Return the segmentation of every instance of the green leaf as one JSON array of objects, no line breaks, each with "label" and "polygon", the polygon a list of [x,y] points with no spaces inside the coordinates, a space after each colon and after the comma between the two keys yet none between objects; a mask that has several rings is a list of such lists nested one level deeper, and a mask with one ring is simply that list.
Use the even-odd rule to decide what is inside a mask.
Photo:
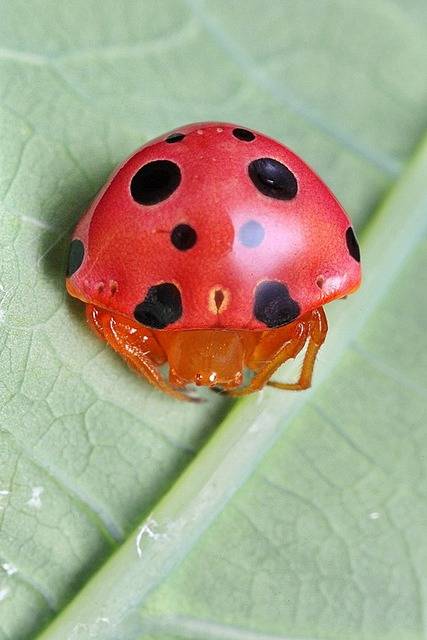
[{"label": "green leaf", "polygon": [[[275,0],[264,7],[254,1],[101,1],[62,3],[44,1],[6,4],[1,21],[0,194],[2,215],[0,286],[0,640],[34,638],[43,626],[42,639],[131,638],[264,639],[425,638],[426,491],[425,434],[426,358],[425,351],[427,186],[427,144],[413,150],[423,135],[427,89],[425,81],[427,16],[423,2],[347,3]],[[233,405],[212,393],[204,405],[190,407],[165,398],[133,375],[84,325],[82,306],[64,295],[63,271],[69,232],[114,165],[143,141],[181,123],[209,119],[233,121],[268,132],[301,153],[332,187],[361,231],[364,278],[362,292],[328,307],[331,331],[319,358],[313,390],[299,394],[269,390]]]}]

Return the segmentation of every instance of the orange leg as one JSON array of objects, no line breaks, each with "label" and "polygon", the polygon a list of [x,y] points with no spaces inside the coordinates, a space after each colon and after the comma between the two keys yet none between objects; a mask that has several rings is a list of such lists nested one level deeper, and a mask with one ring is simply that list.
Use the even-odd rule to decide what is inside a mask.
[{"label": "orange leg", "polygon": [[311,386],[314,365],[317,354],[326,337],[328,328],[326,316],[322,307],[312,312],[312,318],[310,322],[308,344],[299,378],[297,382],[293,383],[285,383],[270,381],[266,384],[279,389],[288,390],[305,390]]},{"label": "orange leg", "polygon": [[200,401],[174,389],[164,380],[157,366],[166,362],[166,356],[150,330],[123,317],[91,305],[87,303],[86,308],[87,320],[97,334],[105,340],[115,351],[119,353],[126,362],[158,389],[177,399],[188,401]]},{"label": "orange leg", "polygon": [[[296,326],[292,336],[287,338],[278,351],[275,348],[272,355],[265,352],[262,338],[257,350],[259,355],[263,352],[263,359],[259,360],[254,358],[253,361],[248,363],[249,368],[255,370],[255,374],[250,383],[245,388],[228,391],[228,394],[235,397],[244,396],[259,390],[265,385],[273,373],[285,362],[291,358],[295,358],[304,346],[307,339],[307,327],[303,322],[299,322]],[[270,337],[266,334],[264,340]],[[263,364],[260,368],[260,362]],[[259,367],[255,368],[256,364]]]},{"label": "orange leg", "polygon": [[[249,385],[245,388],[227,392],[233,396],[243,396],[259,390],[266,384],[282,389],[301,390],[310,386],[313,368],[317,352],[326,337],[327,327],[326,317],[321,307],[296,322],[281,329],[281,333],[266,332],[254,353],[254,357],[248,363],[249,368],[255,370],[255,374]],[[308,344],[300,377],[297,383],[290,383],[268,382],[270,378],[278,368],[288,360],[297,356],[308,340]],[[276,337],[283,337],[282,346],[277,349]]]}]

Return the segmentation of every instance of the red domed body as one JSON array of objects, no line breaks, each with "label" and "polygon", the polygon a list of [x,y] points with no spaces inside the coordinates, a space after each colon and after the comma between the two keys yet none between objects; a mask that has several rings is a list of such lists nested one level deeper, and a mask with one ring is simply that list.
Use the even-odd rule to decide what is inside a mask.
[{"label": "red domed body", "polygon": [[197,123],[179,128],[144,145],[119,167],[76,227],[71,248],[67,286],[70,293],[86,302],[156,330],[170,331],[191,330],[262,330],[285,326],[337,297],[343,297],[357,288],[361,280],[358,247],[348,217],[324,183],[297,155],[278,142],[260,133],[223,123]]},{"label": "red domed body", "polygon": [[[346,231],[351,225],[342,208],[325,185],[303,161],[281,144],[256,132],[249,142],[232,135],[235,126],[218,123],[188,125],[177,130],[186,137],[175,142],[166,142],[168,134],[145,145],[119,168],[78,225],[73,237],[81,239],[86,249],[83,263],[73,278],[73,285],[85,299],[133,318],[136,306],[144,300],[150,288],[160,283],[173,283],[179,290],[182,301],[182,315],[168,326],[169,330],[219,327],[257,329],[265,327],[253,314],[256,285],[263,281],[277,281],[285,284],[292,300],[296,301],[302,314],[355,289],[360,282],[360,265],[350,254],[346,242]],[[133,177],[142,166],[157,160],[173,161],[182,173],[180,183],[170,196],[153,205],[138,204],[132,197],[130,188]],[[248,174],[248,164],[259,158],[272,158],[285,165],[294,175],[298,184],[296,196],[287,201],[265,195],[256,188]],[[178,225],[188,225],[196,232],[197,240],[191,248],[179,251],[171,242],[171,231]],[[247,246],[238,239],[247,224],[263,239],[255,246]],[[223,308],[218,312],[211,293],[217,289],[224,291]],[[112,298],[108,285],[110,281],[117,283],[117,291]]]}]

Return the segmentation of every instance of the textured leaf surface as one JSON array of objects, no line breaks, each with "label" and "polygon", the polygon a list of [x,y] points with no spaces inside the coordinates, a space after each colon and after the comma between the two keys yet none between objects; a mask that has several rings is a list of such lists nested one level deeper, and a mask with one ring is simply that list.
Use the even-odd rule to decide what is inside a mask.
[{"label": "textured leaf surface", "polygon": [[[44,624],[44,638],[239,638],[425,638],[426,567],[426,363],[425,350],[426,279],[427,161],[424,147],[413,159],[414,149],[424,133],[427,86],[425,82],[427,17],[424,2],[397,3],[269,2],[268,9],[253,1],[54,2],[4,3],[0,28],[1,135],[0,188],[2,223],[0,285],[0,639],[33,638]],[[140,381],[84,327],[81,305],[65,299],[63,272],[68,233],[114,165],[143,141],[180,123],[217,118],[251,125],[283,140],[308,160],[335,191],[363,233],[366,284],[359,295],[335,305],[329,314],[332,331],[321,354],[314,391],[297,395],[270,391],[234,406],[213,394],[203,406],[187,407],[165,398]],[[380,210],[377,205],[390,189],[389,199]]]}]

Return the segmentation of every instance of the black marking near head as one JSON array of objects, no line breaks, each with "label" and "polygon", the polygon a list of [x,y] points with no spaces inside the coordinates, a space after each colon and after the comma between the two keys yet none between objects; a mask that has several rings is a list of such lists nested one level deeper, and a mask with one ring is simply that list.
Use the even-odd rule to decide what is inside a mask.
[{"label": "black marking near head", "polygon": [[185,251],[192,248],[195,244],[197,240],[197,236],[196,232],[192,226],[185,224],[179,224],[172,230],[171,237],[171,242],[177,249],[181,251]]},{"label": "black marking near head", "polygon": [[247,247],[253,248],[259,246],[262,242],[264,238],[265,234],[265,230],[261,224],[253,220],[249,220],[249,221],[243,224],[239,229],[238,236],[240,243]]},{"label": "black marking near head", "polygon": [[215,306],[218,312],[220,310],[224,302],[225,298],[224,292],[220,289],[216,289],[214,295],[214,300]]},{"label": "black marking near head", "polygon": [[165,142],[169,143],[173,143],[181,141],[185,138],[185,134],[178,132],[176,132],[171,134],[166,138]]},{"label": "black marking near head", "polygon": [[137,321],[146,326],[158,329],[162,329],[172,323],[176,322],[182,316],[182,304],[180,292],[176,286],[172,283],[164,283],[150,287],[144,301],[136,306],[134,312],[134,316]]},{"label": "black marking near head", "polygon": [[359,246],[352,227],[349,227],[346,232],[346,242],[348,250],[351,256],[358,262],[360,262],[360,251]]},{"label": "black marking near head", "polygon": [[278,327],[289,323],[296,319],[300,313],[300,307],[298,303],[292,299],[286,286],[280,282],[274,281],[264,281],[258,285],[255,292],[254,312],[255,318],[270,328]]},{"label": "black marking near head", "polygon": [[240,140],[248,142],[254,141],[255,137],[254,133],[248,130],[241,128],[234,128],[232,132],[233,136]]},{"label": "black marking near head", "polygon": [[84,257],[84,246],[82,241],[78,239],[73,239],[70,245],[67,265],[66,276],[69,277],[77,271],[81,265],[83,261]]},{"label": "black marking near head", "polygon": [[296,196],[298,189],[297,181],[293,173],[282,163],[272,158],[260,158],[251,162],[248,168],[249,177],[260,192],[265,195],[272,198],[282,200],[288,200],[292,199]]},{"label": "black marking near head", "polygon": [[168,160],[157,160],[148,163],[139,169],[132,179],[130,187],[131,194],[134,200],[140,204],[145,205],[151,205],[156,204],[166,199],[176,190],[180,183],[181,179],[181,173],[177,164]]}]

